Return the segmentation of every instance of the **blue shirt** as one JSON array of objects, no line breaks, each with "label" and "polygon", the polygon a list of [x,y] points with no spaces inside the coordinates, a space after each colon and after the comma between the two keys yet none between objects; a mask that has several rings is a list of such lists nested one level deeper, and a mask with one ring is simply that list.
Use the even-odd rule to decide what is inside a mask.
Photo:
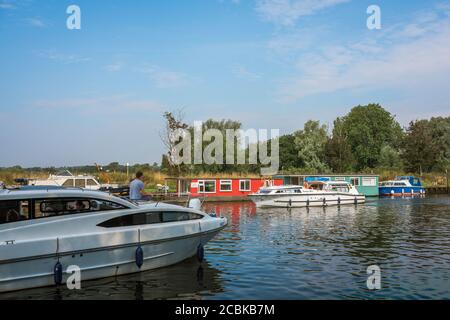
[{"label": "blue shirt", "polygon": [[134,179],[130,184],[130,199],[133,200],[142,200],[143,197],[141,193],[145,186],[143,182],[142,181],[138,179]]}]

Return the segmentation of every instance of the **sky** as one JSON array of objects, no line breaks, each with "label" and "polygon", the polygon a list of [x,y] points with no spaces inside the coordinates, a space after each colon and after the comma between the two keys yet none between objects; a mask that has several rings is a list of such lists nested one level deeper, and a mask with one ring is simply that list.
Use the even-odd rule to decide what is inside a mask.
[{"label": "sky", "polygon": [[[345,115],[356,105],[379,103],[394,115],[403,127],[415,119],[450,115],[450,0],[191,0],[148,1],[144,0],[0,0],[0,129],[3,134],[0,147],[0,166],[66,166],[113,162],[128,163],[159,163],[165,150],[160,138],[164,125],[162,114],[166,111],[182,110],[186,122],[225,118],[241,121],[244,128],[279,129],[283,135],[299,130],[307,120],[314,119],[331,126],[336,117]],[[69,30],[66,25],[68,5],[77,4],[81,11],[81,30]],[[369,30],[366,22],[369,16],[366,8],[375,4],[381,8],[381,29]]]}]

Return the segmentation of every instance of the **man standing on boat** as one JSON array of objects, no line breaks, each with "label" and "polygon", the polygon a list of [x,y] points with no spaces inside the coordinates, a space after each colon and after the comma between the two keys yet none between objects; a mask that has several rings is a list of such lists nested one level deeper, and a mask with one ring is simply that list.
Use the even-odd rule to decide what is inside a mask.
[{"label": "man standing on boat", "polygon": [[139,200],[143,201],[147,201],[151,199],[151,195],[150,194],[145,192],[144,189],[145,189],[145,185],[143,181],[144,180],[144,176],[142,172],[138,171],[136,174],[136,178],[130,182],[130,199],[139,201]]}]

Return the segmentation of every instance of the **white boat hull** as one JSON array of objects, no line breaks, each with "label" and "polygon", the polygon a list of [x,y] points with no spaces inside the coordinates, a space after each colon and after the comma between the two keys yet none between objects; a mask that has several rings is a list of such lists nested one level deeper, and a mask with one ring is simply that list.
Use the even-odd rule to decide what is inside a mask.
[{"label": "white boat hull", "polygon": [[365,195],[357,195],[333,193],[325,193],[323,194],[305,194],[273,195],[251,195],[250,197],[255,203],[258,208],[295,208],[316,207],[337,206],[342,205],[361,204],[365,203]]},{"label": "white boat hull", "polygon": [[[71,251],[58,254],[50,254],[28,258],[0,261],[0,292],[13,291],[55,285],[54,274],[55,264],[59,261],[63,267],[63,285],[71,274],[67,274],[67,267],[76,265],[81,269],[81,281],[103,278],[160,268],[175,264],[196,255],[199,245],[203,245],[215,236],[222,228],[214,230],[165,240],[150,241],[141,243],[110,245],[89,250]],[[136,251],[139,245],[143,249],[144,263],[140,269],[136,263]],[[64,238],[59,241],[64,242]]]}]

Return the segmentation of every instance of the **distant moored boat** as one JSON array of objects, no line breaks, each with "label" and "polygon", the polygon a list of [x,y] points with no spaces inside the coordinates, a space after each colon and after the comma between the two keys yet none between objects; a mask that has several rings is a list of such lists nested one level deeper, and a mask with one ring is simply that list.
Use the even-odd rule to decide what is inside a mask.
[{"label": "distant moored boat", "polygon": [[426,192],[424,187],[420,178],[415,177],[411,176],[399,176],[394,180],[382,182],[380,183],[379,190],[380,196],[403,196],[424,195]]}]

